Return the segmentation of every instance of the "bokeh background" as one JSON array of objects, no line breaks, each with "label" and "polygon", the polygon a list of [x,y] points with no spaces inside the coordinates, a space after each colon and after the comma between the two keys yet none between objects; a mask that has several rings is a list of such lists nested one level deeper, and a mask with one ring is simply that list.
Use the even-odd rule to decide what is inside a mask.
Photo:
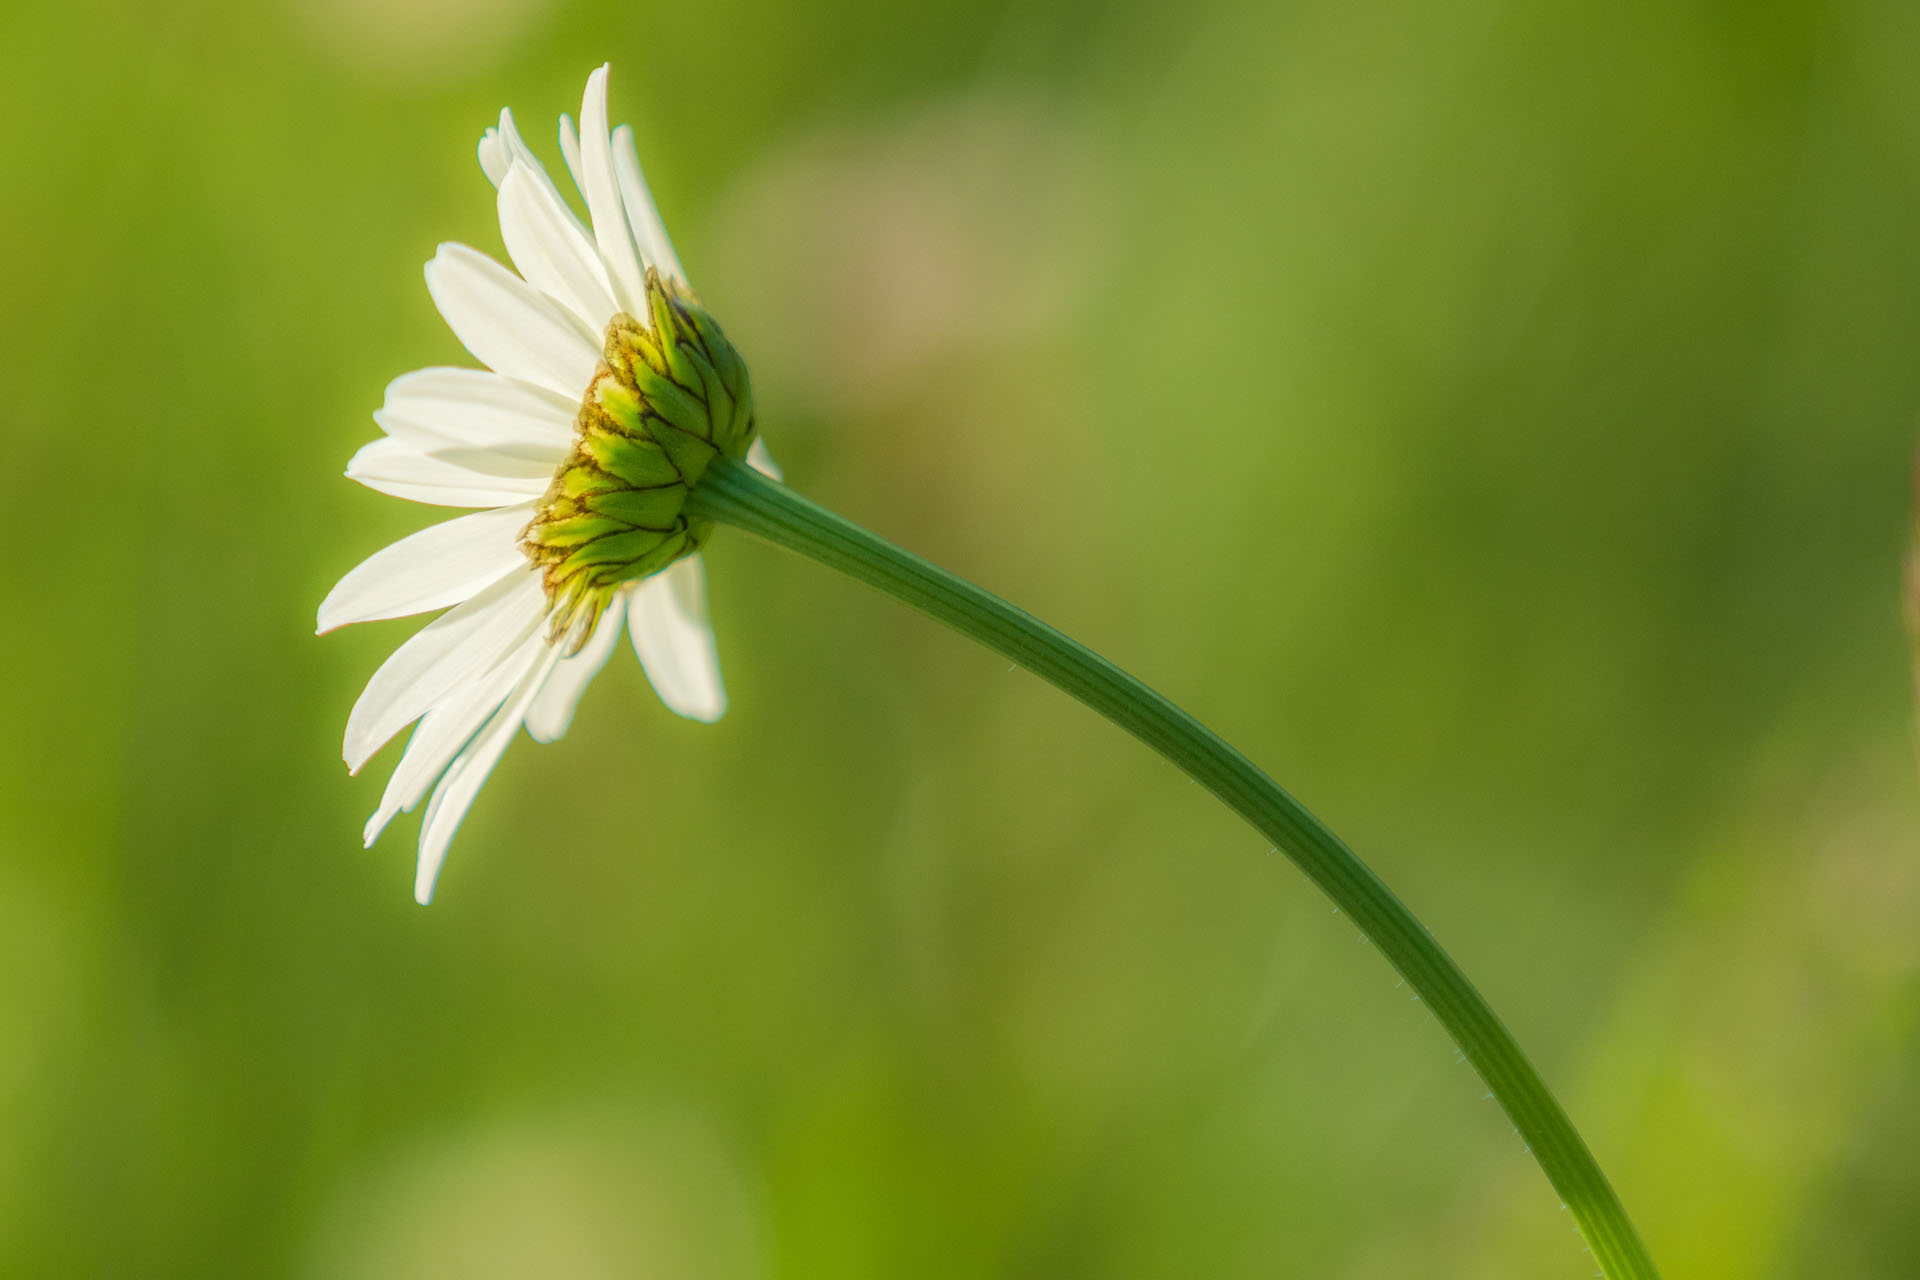
[{"label": "bokeh background", "polygon": [[357,690],[412,622],[311,636],[315,603],[362,556],[435,516],[341,478],[392,375],[464,357],[427,300],[419,268],[444,238],[500,249],[473,143],[504,102],[552,160],[553,122],[603,59],[694,280],[753,361],[767,436],[799,488],[1024,604],[1163,687],[1266,765],[1365,853],[1479,980],[1571,1108],[1673,1278],[1920,1275],[1920,831],[1900,584],[1920,400],[1920,18],[1910,0],[1227,0],[593,3],[582,0],[72,0],[0,11],[0,428],[12,542],[0,574],[0,1273],[23,1276],[556,1277],[1586,1277],[1593,1269],[1548,1187],[1436,1025],[1292,867],[1170,768],[1034,679],[865,590],[735,534],[710,548],[713,607],[734,710],[715,728],[674,720],[623,652],[559,746],[516,745],[464,828],[431,909],[411,903],[412,823],[367,853],[357,837],[395,751],[349,780],[336,745]]}]

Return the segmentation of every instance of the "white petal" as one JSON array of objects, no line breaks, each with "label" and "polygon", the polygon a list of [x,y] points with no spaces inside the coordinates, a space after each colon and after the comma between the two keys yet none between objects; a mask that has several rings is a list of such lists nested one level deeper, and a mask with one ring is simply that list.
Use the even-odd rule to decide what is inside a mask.
[{"label": "white petal", "polygon": [[604,65],[590,75],[583,101],[579,140],[581,165],[575,172],[590,213],[601,256],[607,265],[616,300],[624,311],[646,321],[644,273],[622,203],[613,168],[608,128],[607,95],[608,67]]},{"label": "white petal", "polygon": [[[488,169],[489,179],[497,189],[504,180],[515,161],[531,169],[535,176],[558,196],[559,194],[543,164],[527,144],[517,129],[510,109],[503,108],[497,129],[489,129],[483,142],[483,169],[490,161],[485,149],[489,140],[493,140],[494,156],[491,162],[497,165],[497,171]],[[577,226],[585,227],[562,198],[561,203]]]},{"label": "white petal", "polygon": [[410,372],[393,380],[387,388],[383,408],[373,415],[384,431],[426,452],[453,446],[504,451],[547,460],[556,468],[572,444],[576,414],[586,382],[567,398],[484,370],[437,367]]},{"label": "white petal", "polygon": [[529,733],[536,741],[545,743],[557,741],[567,732],[579,702],[586,689],[608,660],[624,628],[629,590],[618,591],[597,624],[596,629],[579,653],[561,660],[528,710],[525,723]]},{"label": "white petal", "polygon": [[547,181],[517,160],[500,186],[497,204],[503,240],[515,265],[526,280],[569,309],[591,332],[602,332],[616,310],[601,261],[593,243]]},{"label": "white petal", "polygon": [[426,269],[427,284],[437,307],[463,345],[492,370],[568,397],[580,397],[589,383],[600,356],[599,334],[590,332],[559,305],[496,262],[466,245],[444,243]]},{"label": "white petal", "polygon": [[477,148],[478,159],[483,172],[491,183],[497,188],[505,178],[514,158],[511,150],[497,129],[490,127],[484,131]]},{"label": "white petal", "polygon": [[484,675],[428,713],[416,729],[385,790],[379,807],[366,824],[363,841],[370,847],[395,815],[415,807],[455,758],[493,714],[507,700],[541,656],[550,651],[544,634],[535,634]]},{"label": "white petal", "polygon": [[546,177],[545,170],[518,131],[510,109],[503,107],[497,127],[489,127],[483,135],[479,148],[479,156],[482,167],[490,182],[497,188],[503,182],[514,162],[518,161],[533,169],[542,178]]},{"label": "white petal", "polygon": [[349,715],[342,754],[351,772],[357,773],[371,756],[403,728],[499,664],[545,623],[546,603],[541,576],[531,567],[509,574],[468,601],[442,615],[402,644],[376,672]]},{"label": "white petal", "polygon": [[629,625],[633,646],[649,679],[664,704],[679,715],[710,723],[719,719],[727,707],[719,670],[717,651],[707,614],[704,567],[698,554],[685,557],[640,584],[629,607]]},{"label": "white petal", "polygon": [[345,474],[372,489],[412,501],[456,507],[498,507],[541,497],[551,480],[551,469],[534,471],[530,476],[490,475],[462,464],[461,458],[472,458],[483,462],[516,460],[470,450],[424,454],[405,441],[384,437],[360,449],[350,461]]},{"label": "white petal", "polygon": [[513,158],[530,168],[549,191],[574,225],[584,234],[590,236],[590,230],[555,182],[544,165],[525,142],[513,124],[511,114],[503,109],[502,120],[503,137],[511,149]]},{"label": "white petal", "polygon": [[764,438],[756,436],[746,455],[747,464],[777,482],[783,479],[783,473],[776,463],[764,442]]},{"label": "white petal", "polygon": [[584,171],[578,134],[570,116],[564,113],[559,118],[559,140],[564,162],[576,188],[584,194],[585,188],[583,176]]},{"label": "white petal", "polygon": [[425,528],[375,553],[346,575],[319,606],[317,631],[323,633],[352,623],[410,615],[461,603],[527,562],[518,545],[519,535],[532,518],[533,503],[524,503],[466,515]]},{"label": "white petal", "polygon": [[631,127],[623,124],[613,131],[611,145],[614,167],[633,235],[645,262],[655,268],[662,277],[674,279],[684,285],[688,283],[644,176]]},{"label": "white petal", "polygon": [[436,879],[452,839],[480,790],[523,721],[528,707],[559,660],[560,650],[548,646],[540,660],[506,702],[450,766],[435,789],[422,823],[415,887],[416,900],[423,905],[430,903]]}]

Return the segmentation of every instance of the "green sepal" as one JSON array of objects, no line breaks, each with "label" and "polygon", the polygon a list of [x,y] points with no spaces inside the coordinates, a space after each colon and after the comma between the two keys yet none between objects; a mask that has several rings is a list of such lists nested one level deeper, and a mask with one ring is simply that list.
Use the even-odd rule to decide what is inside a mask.
[{"label": "green sepal", "polygon": [[[586,568],[602,565],[627,565],[642,562],[670,541],[676,543],[682,538],[679,529],[665,531],[630,528],[603,536],[570,552],[554,571],[555,578],[563,580]],[[623,573],[622,577],[637,576]]]},{"label": "green sepal", "polygon": [[678,340],[681,327],[681,316],[674,304],[670,291],[671,286],[654,271],[649,270],[647,280],[647,303],[649,312],[651,335],[656,344],[651,351],[661,363],[650,362],[657,371],[665,374],[670,367],[673,348]]},{"label": "green sepal", "polygon": [[[706,404],[673,378],[648,372],[639,379],[639,391],[646,401],[649,414],[666,425],[703,441],[710,440],[713,427]],[[700,385],[696,377],[692,385]]]},{"label": "green sepal", "polygon": [[591,466],[569,466],[560,473],[556,481],[559,495],[567,499],[578,499],[594,493],[620,488],[625,482],[623,478]]},{"label": "green sepal", "polygon": [[591,393],[595,401],[606,414],[627,436],[640,436],[643,432],[642,422],[644,409],[640,396],[635,390],[621,383],[615,375],[609,374],[596,379]]},{"label": "green sepal", "polygon": [[596,434],[584,438],[579,445],[600,468],[636,489],[682,484],[682,474],[658,443],[651,439],[636,439],[618,435]]},{"label": "green sepal", "polygon": [[655,438],[684,479],[688,484],[695,483],[718,451],[712,444],[700,436],[669,426],[662,422],[655,425]]},{"label": "green sepal", "polygon": [[666,530],[673,528],[685,499],[685,491],[677,486],[665,488],[612,490],[590,496],[584,501],[588,510],[638,528]]},{"label": "green sepal", "polygon": [[624,532],[631,526],[602,514],[584,513],[537,521],[528,528],[525,539],[544,548],[566,549],[581,546],[608,535]]}]

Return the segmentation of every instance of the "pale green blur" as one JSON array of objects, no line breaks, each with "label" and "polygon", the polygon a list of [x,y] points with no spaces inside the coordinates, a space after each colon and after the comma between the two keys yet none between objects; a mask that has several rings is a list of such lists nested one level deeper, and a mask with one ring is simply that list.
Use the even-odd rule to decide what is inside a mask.
[{"label": "pale green blur", "polygon": [[1898,589],[1920,412],[1920,11],[1907,0],[1196,0],[1110,4],[489,0],[76,1],[0,8],[0,494],[13,521],[0,645],[0,1275],[30,1277],[1283,1277],[1450,1280],[1592,1273],[1543,1179],[1432,1021],[1289,864],[1166,765],[1037,681],[858,587],[723,529],[708,550],[731,712],[714,728],[673,719],[621,652],[560,745],[515,744],[457,839],[432,908],[412,904],[413,822],[358,848],[395,748],[350,780],[337,750],[348,708],[408,621],[311,636],[315,604],[361,557],[437,515],[342,479],[389,377],[465,357],[432,310],[419,270],[443,238],[500,248],[474,145],[504,102],[557,170],[554,122],[602,59],[694,284],[752,363],[762,433],[799,489],[1025,605],[1164,689],[1253,755],[1360,849],[1462,960],[1555,1084],[1674,1280],[1920,1275],[1920,825]]}]

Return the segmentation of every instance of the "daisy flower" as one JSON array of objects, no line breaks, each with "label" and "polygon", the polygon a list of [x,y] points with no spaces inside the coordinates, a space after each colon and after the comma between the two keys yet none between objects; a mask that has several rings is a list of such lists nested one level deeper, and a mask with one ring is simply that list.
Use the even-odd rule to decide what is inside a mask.
[{"label": "daisy flower", "polygon": [[354,773],[406,726],[419,722],[364,833],[370,846],[394,816],[428,799],[419,837],[415,898],[428,902],[452,836],[520,727],[541,743],[562,738],[584,691],[626,633],[650,682],[668,709],[697,721],[714,722],[726,710],[698,550],[712,526],[680,513],[689,488],[721,453],[773,472],[756,432],[746,366],[694,297],[650,195],[627,126],[608,132],[606,66],[589,76],[578,129],[560,117],[560,149],[589,216],[579,218],[505,112],[479,143],[480,166],[496,188],[502,240],[518,274],[467,245],[444,243],[425,268],[429,293],[457,338],[487,369],[427,368],[396,378],[374,416],[384,435],[355,454],[345,474],[376,491],[417,502],[478,510],[424,529],[379,551],[346,575],[319,606],[317,629],[447,610],[400,646],[373,676],[347,721],[343,756]]}]

